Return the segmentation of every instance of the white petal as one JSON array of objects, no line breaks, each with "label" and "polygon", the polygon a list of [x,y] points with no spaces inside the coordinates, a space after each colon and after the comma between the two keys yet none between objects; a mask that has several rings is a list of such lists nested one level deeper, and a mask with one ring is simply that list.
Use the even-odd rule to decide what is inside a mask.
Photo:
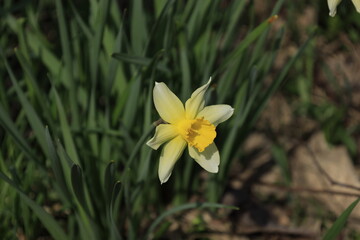
[{"label": "white petal", "polygon": [[204,108],[205,102],[204,95],[209,86],[211,82],[211,78],[210,78],[207,84],[204,85],[193,92],[191,96],[186,102],[185,104],[186,116],[187,119],[194,119],[198,112],[202,110]]},{"label": "white petal", "polygon": [[156,127],[156,128],[154,136],[146,143],[147,145],[155,150],[157,150],[163,143],[168,141],[172,139],[178,135],[178,133],[177,128],[170,124],[161,124]]},{"label": "white petal", "polygon": [[186,141],[180,136],[178,136],[173,139],[164,146],[161,153],[158,172],[159,177],[161,184],[162,184],[168,181],[169,177],[171,176],[172,170],[177,160],[179,159],[183,152],[186,146]]},{"label": "white petal", "polygon": [[360,13],[360,0],[352,0],[353,3],[358,13]]},{"label": "white petal", "polygon": [[230,118],[233,114],[234,110],[231,106],[222,104],[220,105],[213,105],[205,107],[202,111],[200,111],[196,117],[199,118],[204,117],[205,120],[207,120],[216,126],[220,123],[225,121]]},{"label": "white petal", "polygon": [[218,167],[220,163],[220,159],[219,152],[215,144],[216,143],[211,143],[203,152],[199,152],[196,148],[189,146],[189,153],[192,158],[194,158],[197,163],[203,168],[207,171],[213,173],[217,173],[218,171]]},{"label": "white petal", "polygon": [[174,123],[180,120],[185,118],[185,112],[184,107],[182,103],[176,95],[169,89],[165,83],[157,83],[156,81],[155,86],[153,92],[153,96],[155,107],[161,118],[165,121],[169,123]]},{"label": "white petal", "polygon": [[336,12],[338,4],[342,1],[340,0],[330,0],[326,1],[328,2],[329,11],[329,15],[333,17],[336,15]]}]

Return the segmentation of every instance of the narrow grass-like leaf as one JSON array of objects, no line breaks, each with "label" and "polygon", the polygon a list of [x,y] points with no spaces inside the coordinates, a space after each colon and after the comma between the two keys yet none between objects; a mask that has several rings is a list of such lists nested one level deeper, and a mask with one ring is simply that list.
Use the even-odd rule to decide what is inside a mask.
[{"label": "narrow grass-like leaf", "polygon": [[61,0],[57,0],[55,1],[56,5],[56,8],[59,27],[60,33],[61,47],[62,45],[62,51],[64,55],[64,60],[66,72],[66,77],[68,78],[61,79],[68,82],[66,85],[72,87],[70,86],[75,86],[74,85],[72,77],[72,57],[68,33],[68,29],[66,21],[66,19],[63,7],[63,3]]},{"label": "narrow grass-like leaf", "polygon": [[[119,68],[119,64],[120,65],[116,60],[112,54],[112,58],[110,60],[107,77],[106,79],[105,90],[105,94],[108,99],[110,96],[114,81],[117,76],[118,71],[122,71],[122,68]],[[123,29],[123,25],[120,26],[122,27],[120,27],[116,37],[115,42],[113,49],[113,52],[120,52],[122,47]]]},{"label": "narrow grass-like leaf", "polygon": [[53,91],[57,108],[60,122],[61,129],[63,137],[66,150],[67,153],[69,154],[70,158],[74,163],[79,164],[79,159],[74,140],[71,133],[70,127],[68,123],[65,111],[62,102],[58,93],[55,87],[53,85]]},{"label": "narrow grass-like leaf", "polygon": [[161,13],[164,8],[164,7],[167,2],[162,0],[154,0],[154,2],[155,16],[158,18],[159,17]]},{"label": "narrow grass-like leaf", "polygon": [[14,17],[10,15],[8,18],[9,25],[13,25],[11,27],[13,28],[17,35],[17,37],[19,41],[19,47],[22,51],[26,59],[29,59],[29,51],[26,39],[25,29],[26,27],[24,18],[14,18]]},{"label": "narrow grass-like leaf", "polygon": [[[258,84],[257,87],[248,91],[247,87],[248,86],[244,84],[236,93],[237,99],[242,105],[236,104],[236,106],[241,106],[239,110],[236,111],[233,117],[234,119],[233,121],[234,123],[229,134],[226,139],[224,146],[221,152],[221,163],[223,167],[219,169],[219,174],[211,179],[211,186],[208,193],[209,195],[209,199],[213,201],[217,200],[222,192],[223,188],[223,184],[227,179],[226,174],[229,170],[231,159],[231,154],[233,150],[233,147],[237,138],[239,131],[243,125],[249,113],[254,102],[257,98],[259,92],[262,86],[261,84]],[[257,70],[255,69],[253,73],[250,77],[251,82],[253,77],[255,80],[257,76]],[[250,96],[248,99],[247,92],[251,92]]]},{"label": "narrow grass-like leaf", "polygon": [[[91,92],[90,94],[88,116],[87,123],[87,127],[91,129],[94,129],[98,127],[97,125],[96,116],[96,102],[95,104],[96,87],[97,86],[93,85],[91,87]],[[98,137],[97,135],[93,133],[94,134],[89,134],[89,139],[91,147],[91,149],[96,156],[100,155],[99,154],[99,144]]]},{"label": "narrow grass-like leaf", "polygon": [[[126,85],[122,82],[126,82],[124,75],[122,64],[112,57],[109,62],[109,66],[107,70],[107,74],[106,79],[104,86],[105,104],[105,113],[103,126],[105,129],[109,129],[111,125],[111,111],[112,105],[110,99],[112,91],[114,87],[115,80],[119,85]],[[112,146],[109,136],[104,135],[102,138],[101,159],[110,159],[111,146]],[[123,41],[122,40],[124,36],[122,23],[117,34],[113,48],[112,52],[117,52],[121,51]],[[119,88],[125,93],[126,86],[123,86]],[[117,102],[116,106],[122,105]]]},{"label": "narrow grass-like leaf", "polygon": [[83,208],[89,213],[89,208],[88,208],[85,196],[85,192],[84,187],[82,170],[79,165],[75,164],[74,164],[71,169],[71,179],[72,187],[76,197]]},{"label": "narrow grass-like leaf", "polygon": [[130,94],[127,101],[124,112],[123,121],[124,126],[128,129],[132,129],[133,123],[134,125],[134,120],[137,112],[134,110],[139,103],[139,98],[141,91],[142,82],[142,78],[143,76],[147,76],[153,73],[154,69],[158,64],[159,59],[160,59],[163,54],[163,51],[159,51],[153,58],[152,60],[147,67],[144,72],[140,72],[136,73],[135,79],[133,79],[132,84],[130,88]]},{"label": "narrow grass-like leaf", "polygon": [[29,80],[29,84],[34,90],[34,94],[37,99],[38,99],[38,103],[40,104],[42,109],[44,112],[45,115],[46,113],[46,107],[45,102],[46,104],[46,99],[45,94],[41,91],[39,86],[35,78],[32,67],[29,63],[24,56],[22,52],[17,49],[15,49],[15,53],[21,65],[23,70],[25,71],[27,75]]},{"label": "narrow grass-like leaf", "polygon": [[70,7],[74,14],[75,18],[83,32],[86,35],[87,39],[91,39],[93,35],[90,29],[87,25],[83,20],[78,11],[75,7],[73,3],[71,1],[67,2],[69,3]]},{"label": "narrow grass-like leaf", "polygon": [[[110,13],[112,21],[113,21],[118,28],[120,28],[121,23],[122,25],[121,19],[121,15],[123,12],[120,12],[123,10],[119,7],[119,3],[115,1],[111,1],[110,9]],[[125,15],[126,10],[124,10],[124,13],[123,15]]]},{"label": "narrow grass-like leaf", "polygon": [[[72,186],[72,168],[74,164],[74,162],[72,161],[62,145],[59,139],[56,142],[56,148],[59,160],[62,166],[65,180],[66,182],[66,186]],[[69,192],[71,192],[70,189]]]},{"label": "narrow grass-like leaf", "polygon": [[192,81],[190,71],[190,66],[188,54],[188,48],[184,33],[179,36],[179,41],[180,61],[180,66],[182,77],[182,89],[181,94],[182,92],[181,98],[183,101],[190,96],[191,82]]},{"label": "narrow grass-like leaf", "polygon": [[[137,177],[137,181],[142,181],[148,175],[149,165],[150,163],[151,149],[147,147],[143,147],[141,151],[141,155],[139,163],[139,168],[137,172],[138,176]],[[151,85],[148,89],[145,107],[144,118],[143,125],[143,129],[145,129],[150,125],[152,121],[151,116],[152,118],[152,112],[153,106],[152,99],[152,95],[153,89]],[[150,80],[152,83],[154,80],[154,75],[155,70],[153,69],[154,70]]]},{"label": "narrow grass-like leaf", "polygon": [[121,183],[120,182],[116,182],[113,187],[112,195],[111,198],[111,202],[109,210],[109,214],[110,230],[110,239],[113,240],[119,240],[123,239],[119,232],[113,213],[114,205],[120,195],[121,185]]},{"label": "narrow grass-like leaf", "polygon": [[205,25],[203,25],[203,21],[209,21],[206,19],[211,11],[208,9],[210,8],[212,4],[217,4],[217,2],[215,1],[194,1],[193,0],[194,4],[189,15],[189,18],[185,20],[186,24],[184,25],[186,26],[188,39],[190,43],[194,42],[197,37],[197,35],[201,32],[201,28]]},{"label": "narrow grass-like leaf", "polygon": [[[234,59],[232,63],[233,65],[230,69],[225,72],[223,77],[221,81],[219,82],[218,87],[219,94],[218,99],[219,102],[223,103],[231,90],[234,89],[234,85],[235,85],[237,80],[238,84],[239,84],[239,80],[237,79],[241,79],[239,75],[238,77],[238,73],[237,69],[242,65],[244,57],[239,57],[238,59]],[[241,81],[240,85],[241,84],[242,84],[246,81]]]},{"label": "narrow grass-like leaf", "polygon": [[146,15],[143,8],[143,1],[141,0],[134,0],[130,3],[132,4],[131,21],[130,31],[131,35],[132,49],[136,56],[137,55],[142,55],[144,50],[145,45],[148,38],[147,25],[146,27],[147,22],[145,18]]},{"label": "narrow grass-like leaf", "polygon": [[203,203],[189,203],[172,208],[168,210],[163,213],[153,221],[153,222],[148,229],[146,236],[146,239],[151,238],[152,235],[156,227],[160,224],[162,220],[169,216],[182,211],[195,208],[201,209],[202,208],[225,208],[237,210],[239,209],[237,207],[221,204],[215,203],[205,202]]},{"label": "narrow grass-like leaf", "polygon": [[270,97],[279,87],[283,82],[289,71],[293,65],[299,58],[302,54],[305,49],[311,41],[315,35],[315,30],[312,34],[300,48],[296,54],[291,58],[283,68],[280,74],[279,75],[271,85],[261,100],[259,105],[258,105],[254,114],[253,115],[252,119],[253,123],[258,117],[261,112],[265,106],[265,105]]},{"label": "narrow grass-like leaf", "polygon": [[39,166],[43,166],[42,165],[38,160],[32,149],[29,145],[25,140],[8,114],[5,110],[1,103],[0,105],[0,123],[9,135],[13,138],[15,142],[28,158],[33,160],[39,164]]},{"label": "narrow grass-like leaf", "polygon": [[71,196],[64,177],[63,167],[58,157],[51,137],[49,131],[48,127],[45,127],[45,133],[48,150],[52,165],[52,169],[54,172],[57,184],[59,185],[60,189],[64,195],[64,198],[69,201],[71,201]]},{"label": "narrow grass-like leaf", "polygon": [[25,194],[15,183],[4,174],[0,170],[0,178],[2,179],[14,188],[19,195],[22,201],[29,207],[30,207],[46,228],[54,239],[59,240],[64,240],[69,239],[68,237],[61,227],[56,221],[53,217],[44,210],[36,203]]},{"label": "narrow grass-like leaf", "polygon": [[128,169],[131,165],[138,153],[142,146],[145,142],[146,140],[153,131],[155,127],[154,125],[151,125],[144,133],[136,144],[132,151],[130,156],[127,162],[126,163],[126,168],[124,169]]},{"label": "narrow grass-like leaf", "polygon": [[336,220],[330,229],[328,229],[323,238],[323,240],[332,240],[337,239],[337,237],[341,232],[345,225],[345,224],[351,213],[356,206],[360,200],[360,199],[357,199],[347,207],[347,208]]},{"label": "narrow grass-like leaf", "polygon": [[[95,37],[90,43],[91,48],[90,49],[90,69],[91,87],[89,104],[88,119],[87,123],[89,128],[97,128],[96,109],[96,94],[98,74],[99,62],[99,58],[102,47],[101,46],[102,41],[105,27],[106,20],[108,16],[110,4],[110,0],[105,0],[100,2],[100,7],[95,9],[99,12],[97,12],[97,21],[95,22],[93,27],[95,32]],[[92,149],[95,155],[98,156],[99,154],[99,140],[97,135],[91,134],[89,138]]]},{"label": "narrow grass-like leaf", "polygon": [[147,150],[149,151],[146,151],[141,159],[141,163],[138,172],[137,181],[140,182],[146,180],[147,177],[148,179],[150,172],[149,174],[149,170],[151,165],[152,157],[151,159],[152,155],[151,149]]},{"label": "narrow grass-like leaf", "polygon": [[43,129],[44,129],[44,126],[32,105],[28,100],[21,88],[20,88],[11,68],[10,67],[6,59],[7,58],[3,58],[7,70],[10,76],[10,78],[12,82],[20,101],[26,114],[30,124],[36,136],[40,146],[43,150],[43,151],[47,156],[47,152],[45,136]]},{"label": "narrow grass-like leaf", "polygon": [[139,97],[139,96],[141,92],[141,77],[140,73],[138,73],[133,80],[131,84],[131,86],[129,90],[129,94],[127,102],[124,111],[123,119],[122,120],[125,127],[128,131],[131,129],[135,122],[134,122],[136,115],[137,111],[136,110],[138,105]]},{"label": "narrow grass-like leaf", "polygon": [[232,61],[233,63],[234,59],[238,59],[244,50],[249,47],[249,45],[255,41],[270,25],[270,21],[266,20],[254,29],[248,34],[246,36],[241,42],[224,60],[220,66],[218,70],[219,71],[225,68],[229,68],[229,66],[233,66]]},{"label": "narrow grass-like leaf", "polygon": [[105,0],[100,2],[100,5],[98,9],[98,18],[96,22],[96,26],[93,26],[95,32],[95,36],[93,41],[91,43],[90,56],[90,66],[91,78],[92,86],[95,87],[98,76],[98,69],[99,57],[101,49],[101,45],[106,21],[108,15],[110,3],[110,0]]},{"label": "narrow grass-like leaf", "polygon": [[234,2],[230,2],[231,6],[229,6],[230,12],[228,15],[229,19],[230,18],[229,22],[226,22],[225,27],[226,25],[226,31],[224,35],[224,46],[228,46],[231,45],[231,41],[233,41],[234,32],[235,28],[236,27],[240,17],[247,3],[246,1],[232,1]]},{"label": "narrow grass-like leaf", "polygon": [[271,16],[272,14],[272,16],[279,13],[279,12],[281,8],[284,3],[285,0],[278,0],[275,5],[273,9],[272,10]]},{"label": "narrow grass-like leaf", "polygon": [[47,68],[52,75],[58,75],[61,67],[61,61],[56,57],[54,53],[40,42],[37,36],[30,32],[27,32],[27,36],[26,36],[28,40],[27,42],[29,46],[35,56],[39,56],[41,60],[41,61]]},{"label": "narrow grass-like leaf", "polygon": [[287,160],[286,153],[282,147],[278,145],[273,145],[271,148],[273,157],[279,166],[282,172],[286,184],[290,184],[291,181],[290,172]]},{"label": "narrow grass-like leaf", "polygon": [[[152,25],[151,30],[150,36],[148,37],[145,49],[145,52],[149,52],[154,51],[154,50],[151,43],[158,43],[163,42],[166,50],[167,48],[167,40],[169,36],[167,31],[170,23],[171,23],[172,19],[171,18],[172,16],[174,3],[177,1],[173,0],[170,0],[168,1],[163,1],[163,3],[159,3],[160,4],[165,4],[162,8],[160,15],[157,17],[155,23]],[[158,3],[155,1],[154,3],[155,7],[156,8]],[[167,32],[162,36],[163,32],[161,31],[165,30]]]},{"label": "narrow grass-like leaf", "polygon": [[77,100],[76,95],[77,97],[77,87],[75,79],[73,75],[73,63],[72,58],[71,47],[68,34],[68,28],[63,7],[63,2],[60,0],[55,0],[56,8],[60,33],[60,37],[62,49],[64,56],[64,65],[65,75],[60,80],[64,82],[65,85],[69,87],[70,102],[71,101],[70,107],[74,126],[77,127],[79,126],[79,114]]},{"label": "narrow grass-like leaf", "polygon": [[[141,66],[149,66],[153,60],[153,59],[138,56],[129,54],[119,53],[115,53],[111,56],[118,60],[133,64]],[[162,63],[159,63],[155,66],[158,70],[162,71],[167,74],[170,74],[170,70],[163,64]]]},{"label": "narrow grass-like leaf", "polygon": [[89,221],[83,216],[84,214],[82,213],[80,214],[76,214],[75,217],[77,224],[78,222],[79,227],[79,231],[81,238],[79,239],[93,240],[97,240],[100,238],[99,235],[98,226],[92,221],[91,220]]},{"label": "narrow grass-like leaf", "polygon": [[108,204],[110,202],[115,182],[115,164],[112,160],[107,166],[105,171],[104,180],[104,186],[105,198]]}]

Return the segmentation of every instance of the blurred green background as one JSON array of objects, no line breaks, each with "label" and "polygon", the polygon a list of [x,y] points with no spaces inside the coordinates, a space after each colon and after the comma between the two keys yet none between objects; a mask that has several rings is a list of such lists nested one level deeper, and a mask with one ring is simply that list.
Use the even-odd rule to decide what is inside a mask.
[{"label": "blurred green background", "polygon": [[[328,17],[327,1],[299,1],[187,0],[118,1],[110,0],[70,1],[54,0],[2,0],[0,6],[0,199],[0,239],[233,239],[237,237],[247,239],[312,239],[324,235],[338,218],[337,232],[326,235],[332,240],[340,231],[352,209],[337,218],[349,204],[342,206],[328,206],[315,196],[323,195],[324,185],[313,185],[314,192],[298,179],[310,177],[295,167],[305,158],[294,158],[299,147],[311,148],[315,156],[320,150],[312,147],[313,136],[320,133],[326,146],[341,147],[348,158],[351,170],[356,172],[359,164],[360,77],[360,17],[350,1],[342,1],[334,18]],[[144,144],[153,134],[155,121],[160,119],[152,103],[152,91],[155,81],[164,82],[184,102],[194,90],[206,82],[210,76],[214,79],[207,95],[207,105],[223,103],[236,108],[233,117],[218,128],[216,141],[221,155],[220,171],[216,174],[206,173],[185,153],[177,163],[169,182],[161,186],[157,174],[160,151],[154,151]],[[357,183],[340,177],[349,186],[327,196],[328,200],[345,190],[351,190],[355,201]],[[340,233],[346,238],[360,239],[354,224]],[[352,173],[339,170],[344,176]],[[343,161],[334,163],[343,166]]]}]

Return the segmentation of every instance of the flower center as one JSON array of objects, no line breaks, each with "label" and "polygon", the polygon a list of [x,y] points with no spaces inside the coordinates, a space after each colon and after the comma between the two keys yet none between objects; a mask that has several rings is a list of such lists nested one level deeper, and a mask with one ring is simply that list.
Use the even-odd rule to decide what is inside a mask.
[{"label": "flower center", "polygon": [[193,146],[197,148],[199,152],[203,152],[207,146],[208,146],[212,143],[216,136],[215,126],[208,121],[203,118],[200,118],[196,119],[187,119],[180,122],[177,125],[180,135],[191,145],[189,146]]}]

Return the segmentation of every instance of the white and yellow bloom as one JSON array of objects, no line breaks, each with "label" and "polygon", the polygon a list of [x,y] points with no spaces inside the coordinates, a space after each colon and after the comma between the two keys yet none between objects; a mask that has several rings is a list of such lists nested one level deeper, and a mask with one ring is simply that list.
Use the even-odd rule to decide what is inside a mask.
[{"label": "white and yellow bloom", "polygon": [[[338,6],[341,1],[342,0],[327,0],[329,9],[329,15],[333,17],[336,15],[337,6]],[[360,14],[360,0],[352,0],[353,3],[358,13],[359,12]]]},{"label": "white and yellow bloom", "polygon": [[165,124],[161,124],[156,127],[155,134],[146,144],[156,151],[164,142],[165,144],[161,152],[158,172],[159,178],[161,183],[165,183],[171,175],[173,167],[187,146],[190,156],[202,167],[209,172],[214,173],[218,172],[218,167],[220,162],[220,158],[218,150],[214,142],[216,135],[216,126],[231,117],[234,111],[232,107],[228,105],[214,105],[205,107],[205,102],[204,95],[211,82],[211,77],[208,83],[197,89],[185,103],[185,107],[176,95],[169,89],[165,83],[160,83],[156,82],[153,92],[153,98],[156,109]]}]

